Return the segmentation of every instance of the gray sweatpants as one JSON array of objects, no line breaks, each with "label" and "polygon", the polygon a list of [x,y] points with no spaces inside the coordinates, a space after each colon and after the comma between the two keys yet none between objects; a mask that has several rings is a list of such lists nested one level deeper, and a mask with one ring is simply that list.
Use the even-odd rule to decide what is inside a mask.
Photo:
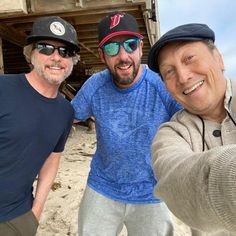
[{"label": "gray sweatpants", "polygon": [[231,233],[228,231],[222,231],[207,233],[208,232],[203,232],[192,229],[191,230],[191,236],[236,236],[236,234],[235,233]]},{"label": "gray sweatpants", "polygon": [[170,216],[169,211],[165,203],[145,204],[127,204],[109,199],[98,193],[87,186],[80,205],[79,216],[79,236],[115,236],[120,233],[124,225],[126,226],[129,236],[174,236],[174,231]]}]

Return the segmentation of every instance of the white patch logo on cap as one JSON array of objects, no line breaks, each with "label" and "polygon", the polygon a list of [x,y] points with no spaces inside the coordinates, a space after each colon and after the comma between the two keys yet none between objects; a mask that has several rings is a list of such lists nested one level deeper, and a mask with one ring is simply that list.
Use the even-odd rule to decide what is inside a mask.
[{"label": "white patch logo on cap", "polygon": [[53,34],[60,36],[65,34],[65,27],[59,22],[52,22],[50,25],[50,29]]}]

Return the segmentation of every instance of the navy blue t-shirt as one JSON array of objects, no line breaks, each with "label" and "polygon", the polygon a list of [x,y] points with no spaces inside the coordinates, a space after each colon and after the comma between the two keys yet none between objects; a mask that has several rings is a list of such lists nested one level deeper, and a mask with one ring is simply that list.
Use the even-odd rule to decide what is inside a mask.
[{"label": "navy blue t-shirt", "polygon": [[120,89],[116,87],[108,70],[105,70],[95,74],[88,80],[85,83],[72,101],[72,104],[75,110],[75,118],[79,120],[83,120],[91,116],[95,116],[97,140],[97,150],[93,157],[91,164],[91,168],[88,179],[88,185],[96,191],[114,200],[129,203],[150,203],[161,201],[153,196],[153,189],[156,183],[151,164],[151,144],[158,127],[164,122],[169,120],[175,112],[182,108],[172,97],[168,92],[160,77],[155,73],[143,65],[142,73],[138,81],[132,87],[125,89]]},{"label": "navy blue t-shirt", "polygon": [[23,73],[18,75],[10,75],[0,76],[0,223],[14,218],[30,210],[32,206],[33,197],[32,192],[32,185],[38,173],[47,157],[53,152],[62,152],[72,124],[73,118],[73,110],[69,102],[60,95],[53,99],[46,98],[33,89]]}]

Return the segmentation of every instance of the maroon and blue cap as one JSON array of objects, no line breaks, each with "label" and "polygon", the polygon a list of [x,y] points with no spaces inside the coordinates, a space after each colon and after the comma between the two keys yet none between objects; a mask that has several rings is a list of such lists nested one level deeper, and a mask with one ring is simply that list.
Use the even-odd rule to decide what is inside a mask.
[{"label": "maroon and blue cap", "polygon": [[163,35],[152,47],[149,53],[148,60],[148,67],[154,71],[159,73],[158,56],[160,52],[161,49],[169,43],[171,42],[180,41],[195,41],[210,40],[214,42],[215,40],[215,35],[212,29],[209,28],[206,24],[194,23],[189,23],[191,24],[187,24],[181,25],[172,29]]},{"label": "maroon and blue cap", "polygon": [[127,13],[121,12],[113,12],[103,19],[100,22],[98,26],[98,34],[99,42],[98,46],[100,47],[110,39],[116,36],[121,35],[131,35],[143,39],[143,35],[141,35],[138,26],[136,19],[131,15]]}]

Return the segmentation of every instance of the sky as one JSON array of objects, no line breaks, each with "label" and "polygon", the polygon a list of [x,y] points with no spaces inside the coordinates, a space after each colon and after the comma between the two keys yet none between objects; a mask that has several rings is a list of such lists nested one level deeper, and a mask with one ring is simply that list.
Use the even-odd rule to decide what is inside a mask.
[{"label": "sky", "polygon": [[160,26],[160,31],[162,35],[169,30],[177,26],[182,24],[193,23],[203,23],[208,25],[215,33],[216,41],[215,39],[215,44],[219,50],[223,58],[225,66],[225,75],[230,78],[236,79],[236,0],[158,0],[158,7]]}]

